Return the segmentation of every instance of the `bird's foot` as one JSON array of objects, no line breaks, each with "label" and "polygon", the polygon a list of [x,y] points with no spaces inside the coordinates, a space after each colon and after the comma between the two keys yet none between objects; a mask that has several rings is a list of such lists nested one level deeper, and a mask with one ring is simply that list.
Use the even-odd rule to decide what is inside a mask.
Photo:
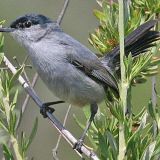
[{"label": "bird's foot", "polygon": [[43,103],[43,104],[40,110],[40,112],[43,116],[45,118],[49,117],[47,116],[47,112],[51,113],[51,114],[56,110],[53,108],[49,107],[49,106],[58,104],[63,103],[65,102],[63,101],[53,101],[55,102],[51,102]]},{"label": "bird's foot", "polygon": [[77,150],[81,155],[82,153],[81,148],[83,145],[83,141],[84,140],[80,139],[74,144],[73,149]]},{"label": "bird's foot", "polygon": [[49,117],[47,116],[47,112],[51,113],[51,114],[56,110],[53,108],[49,107],[49,104],[48,103],[44,103],[41,108],[40,111],[40,112],[43,116],[45,118]]}]

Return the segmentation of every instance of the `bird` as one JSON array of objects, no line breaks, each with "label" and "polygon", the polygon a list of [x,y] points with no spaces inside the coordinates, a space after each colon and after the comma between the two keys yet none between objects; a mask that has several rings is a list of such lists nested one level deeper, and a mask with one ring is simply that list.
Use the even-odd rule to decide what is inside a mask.
[{"label": "bird", "polygon": [[[41,112],[44,117],[47,117],[46,111],[53,113],[54,110],[48,105],[67,102],[73,105],[81,107],[88,105],[90,105],[91,114],[84,131],[82,135],[74,147],[74,149],[80,150],[87,132],[98,110],[98,104],[104,100],[107,90],[110,89],[117,93],[119,93],[117,81],[115,74],[118,69],[120,72],[120,46],[118,45],[111,51],[100,58],[94,53],[81,43],[63,31],[56,21],[54,21],[44,15],[32,13],[19,17],[11,23],[9,27],[4,27],[0,28],[0,32],[9,32],[13,38],[25,48],[34,66],[40,77],[55,96],[59,98],[61,101],[50,103],[45,103],[44,107],[41,108]],[[135,57],[141,54],[145,54],[151,47],[155,46],[155,42],[160,39],[160,32],[151,30],[158,22],[158,20],[151,20],[141,25],[127,36],[125,38],[125,55],[127,56],[130,54]]]}]

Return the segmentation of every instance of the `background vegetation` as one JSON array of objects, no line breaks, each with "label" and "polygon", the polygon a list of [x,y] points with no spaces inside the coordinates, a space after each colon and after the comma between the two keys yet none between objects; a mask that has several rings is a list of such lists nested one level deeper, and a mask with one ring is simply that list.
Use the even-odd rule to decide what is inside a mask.
[{"label": "background vegetation", "polygon": [[[121,146],[124,142],[119,141],[119,121],[123,122],[123,132],[125,139],[126,159],[156,159],[160,153],[159,145],[160,141],[159,136],[159,112],[158,103],[153,105],[152,100],[149,101],[147,106],[143,107],[140,100],[138,103],[139,111],[138,113],[134,111],[134,105],[132,105],[131,96],[131,86],[134,78],[134,83],[143,82],[146,80],[146,76],[157,74],[157,63],[159,63],[159,59],[154,57],[154,60],[149,52],[148,54],[137,59],[132,59],[132,57],[125,58],[126,78],[129,90],[128,91],[127,100],[129,97],[130,110],[131,108],[133,114],[124,117],[123,111],[118,100],[113,103],[109,103],[106,99],[105,105],[103,104],[96,118],[95,124],[92,125],[92,128],[89,132],[88,136],[93,148],[97,151],[101,159],[117,159],[119,154],[118,151]],[[28,140],[22,130],[26,127],[20,127],[17,133],[17,128],[18,128],[22,119],[21,112],[17,110],[17,97],[19,87],[16,86],[15,80],[19,74],[24,70],[24,66],[21,66],[16,76],[13,76],[7,73],[6,70],[2,70],[1,75],[1,110],[2,116],[1,123],[2,147],[5,156],[13,157],[12,152],[20,158],[17,159],[23,159],[27,157],[26,152],[31,141],[34,136],[37,129],[37,119],[31,126],[34,126],[31,134],[27,134],[29,138]],[[102,55],[113,48],[119,42],[118,25],[118,5],[111,1],[110,3],[106,1],[103,2],[97,1],[99,5],[99,9],[94,11],[95,16],[97,17],[100,24],[94,33],[90,34],[89,42],[96,48],[97,52]],[[132,0],[130,7],[127,6],[125,14],[125,36],[132,31],[138,26],[149,19],[153,19],[159,16],[160,3],[158,0],[152,1],[140,1]],[[136,75],[132,75],[130,71],[131,67],[133,67],[137,70]],[[84,108],[85,117],[88,118],[89,114],[88,110]],[[37,145],[43,144],[42,139],[46,139],[47,135],[45,137],[41,138]],[[83,123],[76,118],[78,124],[83,128]],[[158,47],[151,52],[157,55]],[[1,50],[3,46],[3,39],[1,36]],[[40,131],[36,133],[42,134],[44,132]],[[70,159],[75,159],[73,154]],[[145,67],[141,66],[145,63],[146,63]],[[66,156],[61,156],[63,160]],[[34,115],[32,119],[36,119]],[[18,103],[21,107],[21,102]],[[50,153],[51,149],[47,152]],[[158,91],[157,94],[157,99],[158,98]],[[21,125],[24,125],[23,121]],[[51,137],[53,138],[52,132]],[[28,119],[27,115],[26,119]]]},{"label": "background vegetation", "polygon": [[[88,136],[94,147],[98,152],[101,160],[112,159],[158,159],[160,156],[160,141],[159,124],[160,114],[159,105],[157,102],[158,93],[153,91],[157,89],[154,88],[155,84],[154,77],[152,82],[153,86],[152,99],[150,99],[147,106],[143,107],[140,100],[139,103],[140,111],[137,113],[133,111],[134,105],[132,105],[132,84],[143,83],[146,81],[146,76],[152,76],[158,72],[157,64],[159,63],[159,58],[155,57],[159,52],[159,46],[155,47],[148,53],[137,58],[132,58],[130,54],[128,57],[124,58],[124,64],[125,68],[123,76],[123,82],[119,81],[120,99],[109,103],[106,99],[106,105],[108,108],[108,112],[105,108],[100,110],[94,125],[92,125],[93,129],[89,132]],[[101,54],[100,56],[104,55],[119,43],[119,39],[124,38],[122,37],[119,38],[119,32],[123,29],[123,25],[119,27],[119,23],[118,16],[119,16],[123,19],[122,11],[119,12],[119,7],[117,3],[105,1],[97,1],[101,8],[101,10],[94,10],[94,14],[98,19],[100,23],[99,27],[95,29],[95,33],[90,34],[89,43],[94,46]],[[159,18],[160,8],[160,1],[149,1],[151,0],[139,1],[133,0],[131,1],[124,1],[124,32],[125,36],[131,32],[141,24],[149,20]],[[88,119],[88,113],[85,108],[85,114]],[[126,106],[129,112],[126,116]],[[121,63],[121,71],[122,69],[123,63]],[[159,28],[158,24],[155,29]]]}]

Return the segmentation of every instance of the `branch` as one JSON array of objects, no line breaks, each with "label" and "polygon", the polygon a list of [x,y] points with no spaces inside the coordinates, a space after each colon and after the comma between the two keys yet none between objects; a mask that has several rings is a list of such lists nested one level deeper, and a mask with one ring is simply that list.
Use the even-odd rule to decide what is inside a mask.
[{"label": "branch", "polygon": [[61,23],[63,18],[69,3],[69,0],[65,0],[64,5],[58,17],[57,22],[60,26]]},{"label": "branch", "polygon": [[[25,110],[30,98],[31,97],[27,94],[24,102],[22,106],[22,112],[23,114]],[[39,76],[38,77],[38,73],[34,73],[36,74],[34,75],[32,83],[31,82],[31,86],[33,89],[37,81]]]},{"label": "branch", "polygon": [[124,47],[124,8],[125,10],[124,6],[125,0],[118,0],[119,4],[119,31],[120,49],[120,62],[121,76],[120,93],[120,101],[122,109],[123,114],[121,118],[120,120],[119,118],[119,149],[118,160],[123,160],[125,156],[126,151],[125,136],[124,123],[123,119],[125,119],[125,114],[127,107],[127,91],[128,85],[126,79],[125,71],[124,58],[125,54]]},{"label": "branch", "polygon": [[16,160],[23,160],[23,159],[19,151],[19,148],[17,140],[12,134],[10,137],[11,141],[11,143],[13,150],[14,151]]},{"label": "branch", "polygon": [[[55,147],[55,149],[54,147],[52,151],[53,157],[54,159],[57,160],[58,160],[57,156],[57,152],[60,142],[60,141],[62,137],[61,133],[58,138],[57,143]],[[72,106],[70,104],[69,106],[66,113],[63,123],[63,126],[67,125],[66,124],[67,119]]]},{"label": "branch", "polygon": [[[157,103],[157,99],[156,86],[156,76],[153,76],[152,79],[152,101],[153,107],[155,107]],[[156,26],[155,25],[155,30],[159,30],[160,28],[160,26],[158,22]],[[160,18],[160,13],[155,14],[155,17],[153,18],[158,19]],[[156,54],[157,53],[157,49],[154,49],[153,47],[153,53]]]},{"label": "branch", "polygon": [[[52,124],[58,131],[67,142],[73,147],[73,146],[77,141],[77,139],[67,130],[63,126],[60,121],[58,121],[56,117],[50,113],[49,112],[45,113],[47,114],[48,118]],[[37,95],[33,89],[34,88],[31,88],[28,84],[23,78],[22,76],[19,76],[18,80],[22,86],[25,90],[30,96],[40,109],[41,107],[42,109],[43,103]],[[81,148],[82,153],[86,155],[88,157],[93,160],[99,160],[99,159],[95,153],[94,152],[89,150],[83,145]],[[5,56],[4,56],[3,60],[5,64],[10,70],[14,75],[15,73],[16,75],[17,71],[15,68]],[[75,152],[79,153],[78,151]]]}]

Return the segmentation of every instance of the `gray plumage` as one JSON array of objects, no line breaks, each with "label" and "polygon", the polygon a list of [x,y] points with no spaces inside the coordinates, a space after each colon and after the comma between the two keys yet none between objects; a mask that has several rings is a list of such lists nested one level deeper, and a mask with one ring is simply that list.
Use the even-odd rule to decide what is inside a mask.
[{"label": "gray plumage", "polygon": [[[119,69],[119,45],[112,51],[104,57],[100,59],[92,52],[87,48],[79,42],[61,30],[57,23],[42,15],[30,14],[19,18],[12,23],[10,27],[14,29],[11,35],[26,48],[35,68],[40,76],[47,86],[54,94],[54,95],[67,102],[79,106],[83,106],[87,104],[99,103],[104,99],[105,95],[105,90],[109,87],[114,90],[118,92],[118,89],[116,80],[114,77],[115,68],[118,67]],[[146,52],[149,47],[153,46],[153,42],[157,41],[159,38],[159,32],[151,31],[149,30],[158,22],[155,20],[148,22],[141,26],[127,37],[125,43],[126,54],[131,52],[133,56],[137,56],[138,54]]]}]

